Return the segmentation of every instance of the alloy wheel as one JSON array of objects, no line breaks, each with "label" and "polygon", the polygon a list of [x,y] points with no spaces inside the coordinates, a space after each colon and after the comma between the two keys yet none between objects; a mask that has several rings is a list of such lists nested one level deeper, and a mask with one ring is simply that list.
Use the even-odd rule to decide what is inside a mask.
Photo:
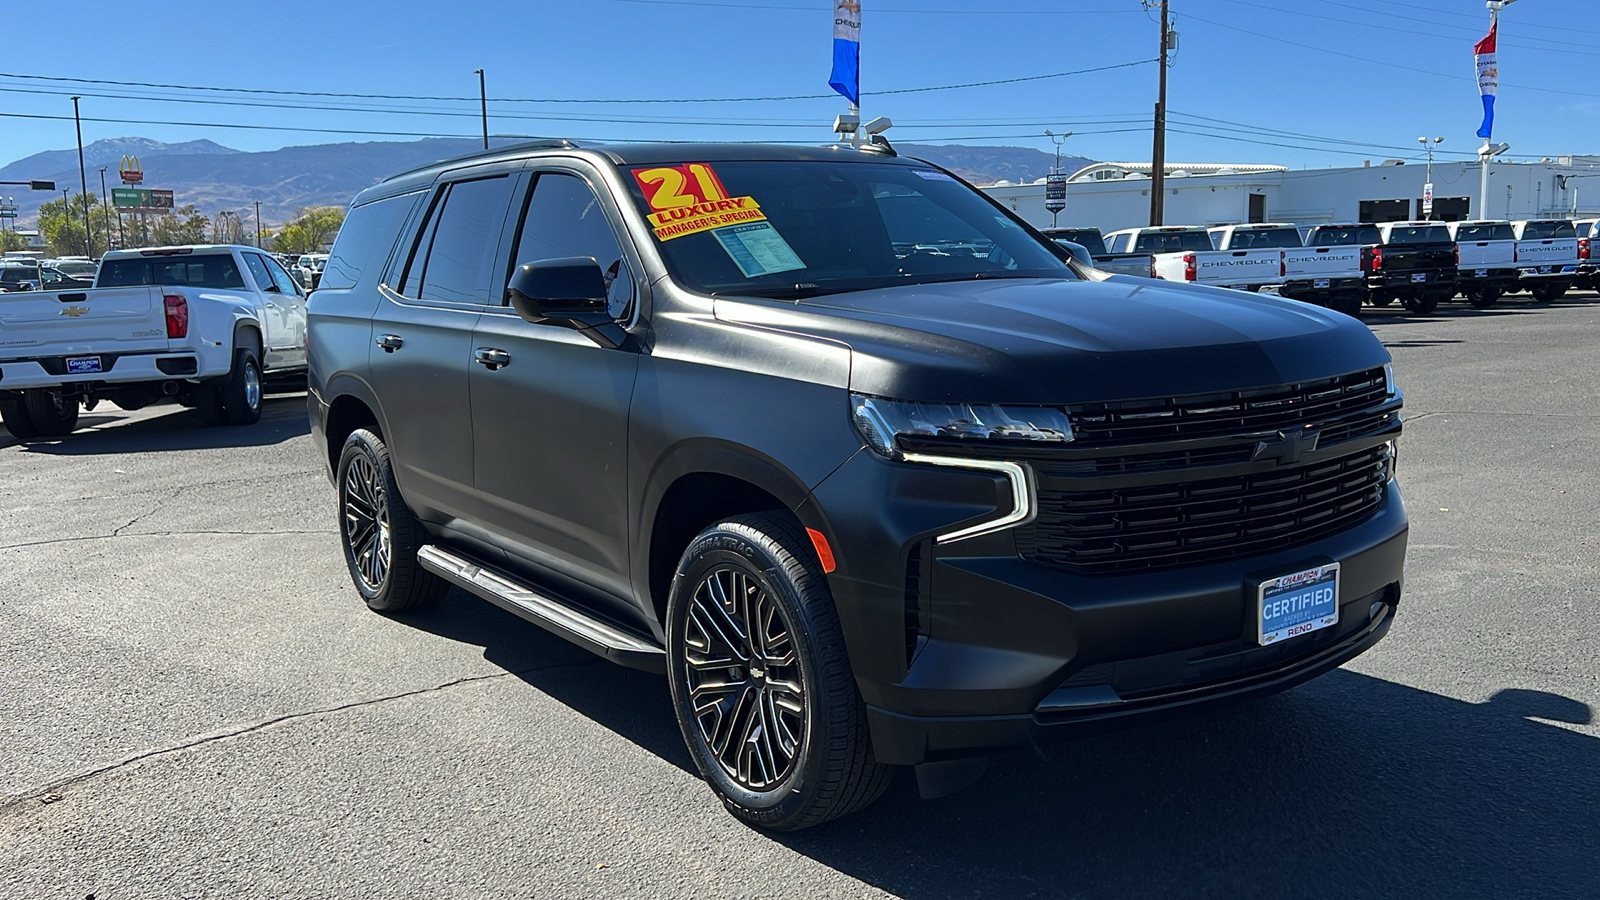
[{"label": "alloy wheel", "polygon": [[391,553],[391,534],[387,496],[376,465],[366,455],[358,455],[351,459],[345,475],[343,516],[346,542],[358,576],[367,590],[375,593],[381,589],[390,567]]},{"label": "alloy wheel", "polygon": [[246,403],[250,409],[254,409],[260,405],[262,396],[261,378],[258,369],[253,365],[247,365],[244,371],[244,394]]},{"label": "alloy wheel", "polygon": [[754,791],[768,791],[788,777],[801,757],[806,728],[805,690],[793,629],[777,599],[749,573],[731,566],[713,570],[695,591],[686,622],[684,665],[691,713],[707,748],[727,775],[744,788]]}]

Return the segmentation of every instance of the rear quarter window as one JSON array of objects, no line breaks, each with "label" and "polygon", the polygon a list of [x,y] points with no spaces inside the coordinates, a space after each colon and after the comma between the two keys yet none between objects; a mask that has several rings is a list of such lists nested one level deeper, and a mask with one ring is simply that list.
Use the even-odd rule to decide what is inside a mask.
[{"label": "rear quarter window", "polygon": [[351,209],[339,232],[329,257],[324,265],[319,290],[341,290],[356,287],[364,271],[380,269],[386,262],[398,238],[398,232],[418,200],[426,192],[419,190],[362,204]]}]

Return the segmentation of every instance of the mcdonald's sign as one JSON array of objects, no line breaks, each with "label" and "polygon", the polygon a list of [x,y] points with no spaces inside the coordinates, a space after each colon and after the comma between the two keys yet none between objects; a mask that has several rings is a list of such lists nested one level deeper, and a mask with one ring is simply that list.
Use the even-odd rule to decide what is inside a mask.
[{"label": "mcdonald's sign", "polygon": [[121,160],[119,167],[119,173],[121,180],[124,184],[134,185],[141,184],[143,180],[143,171],[139,160],[136,156],[124,155]]}]

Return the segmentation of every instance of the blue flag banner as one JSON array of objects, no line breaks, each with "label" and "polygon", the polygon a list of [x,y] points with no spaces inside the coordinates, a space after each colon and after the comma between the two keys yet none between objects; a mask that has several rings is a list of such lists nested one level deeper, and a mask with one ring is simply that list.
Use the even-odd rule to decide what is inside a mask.
[{"label": "blue flag banner", "polygon": [[832,88],[859,107],[859,63],[861,8],[860,0],[834,0],[834,17],[833,68],[829,83]]},{"label": "blue flag banner", "polygon": [[1497,20],[1487,37],[1475,46],[1475,61],[1484,109],[1484,120],[1476,136],[1486,139],[1492,138],[1495,104],[1498,87],[1497,38]]}]

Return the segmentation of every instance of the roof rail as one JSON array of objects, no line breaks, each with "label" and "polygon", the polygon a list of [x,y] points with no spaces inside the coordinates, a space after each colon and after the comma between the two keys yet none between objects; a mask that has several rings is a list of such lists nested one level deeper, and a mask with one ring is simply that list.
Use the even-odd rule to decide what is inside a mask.
[{"label": "roof rail", "polygon": [[394,174],[383,180],[385,182],[438,167],[511,153],[536,150],[578,149],[578,144],[563,138],[542,138],[487,149],[439,160]]}]

